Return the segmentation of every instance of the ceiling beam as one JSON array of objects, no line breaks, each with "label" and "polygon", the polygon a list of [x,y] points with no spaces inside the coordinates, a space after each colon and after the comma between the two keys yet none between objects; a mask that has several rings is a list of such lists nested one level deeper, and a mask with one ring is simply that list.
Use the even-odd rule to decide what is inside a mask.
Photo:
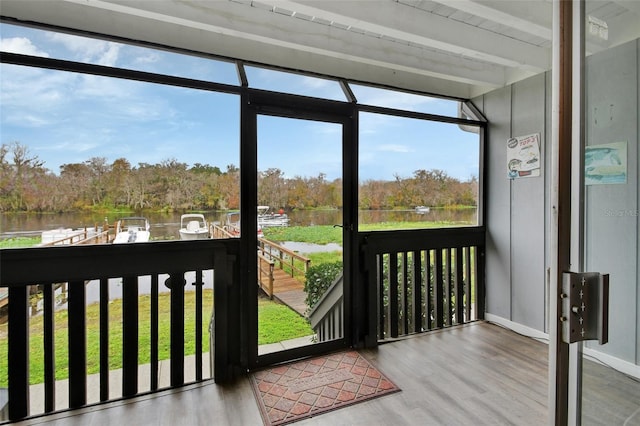
[{"label": "ceiling beam", "polygon": [[550,41],[552,37],[551,19],[552,15],[551,3],[548,3],[548,7],[541,8],[539,0],[532,4],[526,1],[513,1],[509,2],[502,1],[497,4],[490,2],[486,2],[481,3],[471,0],[432,0],[432,1],[500,24]]},{"label": "ceiling beam", "polygon": [[521,67],[534,72],[547,71],[550,67],[551,58],[549,49],[535,46],[487,30],[394,2],[384,1],[376,1],[364,8],[361,1],[278,0],[275,4],[280,7],[353,27],[422,45],[428,47],[449,52],[454,55],[461,55],[487,62],[509,67]]},{"label": "ceiling beam", "polygon": [[[69,4],[83,7],[86,20],[88,8],[95,8],[97,13],[92,19],[97,17],[106,22],[119,20],[104,13],[109,12],[139,18],[135,29],[143,30],[147,37],[158,32],[157,23],[163,23],[177,28],[180,35],[172,41],[173,45],[182,37],[187,44],[197,38],[210,38],[206,53],[219,54],[229,53],[224,49],[229,46],[218,42],[214,38],[224,35],[234,39],[234,54],[241,59],[242,45],[258,42],[267,45],[351,61],[370,66],[376,66],[465,83],[491,87],[501,87],[505,81],[505,74],[502,67],[441,52],[429,51],[418,46],[399,43],[389,40],[346,31],[340,28],[315,23],[232,2],[186,2],[177,4],[169,2],[119,2],[95,0],[64,0]],[[296,69],[307,69],[323,59],[317,59],[311,63],[299,64]],[[281,65],[272,60],[271,65]]]},{"label": "ceiling beam", "polygon": [[[295,49],[289,46],[272,44],[254,37],[250,39],[238,38],[224,28],[219,28],[219,32],[208,31],[191,22],[178,22],[179,18],[168,16],[165,21],[146,18],[122,10],[118,12],[87,6],[96,2],[90,0],[81,2],[2,0],[2,16],[19,20],[52,25],[83,31],[120,37],[198,52],[209,53],[222,57],[246,60],[251,63],[272,65],[293,70],[305,71],[365,83],[377,84],[441,96],[468,99],[473,94],[485,93],[496,88],[495,84],[478,81],[473,84],[452,80],[448,77],[438,77],[433,73],[424,70],[420,71],[407,66],[388,65],[382,66],[367,58],[367,47],[361,53],[362,61],[356,61],[347,55],[337,54],[330,56],[319,55],[314,49]],[[494,78],[496,82],[504,79],[502,70],[496,68]],[[395,42],[389,49],[393,52],[399,47]],[[140,11],[136,13],[148,15],[149,11]],[[123,5],[109,2],[114,7]],[[342,43],[338,37],[334,43]],[[171,4],[163,2],[143,2]],[[421,58],[425,63],[429,58]]]}]

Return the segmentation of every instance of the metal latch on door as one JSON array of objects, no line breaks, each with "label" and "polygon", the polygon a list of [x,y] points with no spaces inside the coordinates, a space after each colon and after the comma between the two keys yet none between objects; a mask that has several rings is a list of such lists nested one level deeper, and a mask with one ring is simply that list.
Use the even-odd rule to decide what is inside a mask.
[{"label": "metal latch on door", "polygon": [[592,272],[577,273],[573,272],[564,272],[562,286],[562,338],[565,343],[573,343],[588,340],[598,340],[601,345],[608,343],[609,275]]}]

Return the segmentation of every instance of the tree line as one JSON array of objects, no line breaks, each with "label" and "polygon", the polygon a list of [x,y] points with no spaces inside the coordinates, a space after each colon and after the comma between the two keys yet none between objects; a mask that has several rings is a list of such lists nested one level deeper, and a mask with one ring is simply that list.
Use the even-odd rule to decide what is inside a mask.
[{"label": "tree line", "polygon": [[[140,163],[134,167],[123,157],[109,163],[105,157],[93,157],[81,163],[63,164],[58,175],[48,170],[37,156],[31,154],[26,146],[18,142],[0,145],[0,212],[58,212],[97,208],[145,210],[215,210],[238,209],[240,201],[240,169],[234,165],[227,165],[225,171],[218,167],[197,163],[191,166],[173,159],[164,160],[158,164]],[[369,180],[362,182],[359,189],[361,209],[389,209],[422,205],[436,207],[458,205],[477,206],[478,183],[475,177],[462,181],[449,176],[442,170],[418,170],[410,177],[395,176],[393,181]],[[340,207],[342,198],[342,181],[338,179],[330,180],[322,173],[314,177],[300,177],[286,178],[280,169],[273,168],[258,173],[258,204],[275,208],[296,209],[327,207]]]}]

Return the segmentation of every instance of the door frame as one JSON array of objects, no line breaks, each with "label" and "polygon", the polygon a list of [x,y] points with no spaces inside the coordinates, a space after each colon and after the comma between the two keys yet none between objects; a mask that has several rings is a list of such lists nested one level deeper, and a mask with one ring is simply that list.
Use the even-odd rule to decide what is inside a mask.
[{"label": "door frame", "polygon": [[240,184],[241,198],[240,202],[241,220],[245,229],[257,229],[256,207],[257,203],[257,151],[258,137],[257,120],[260,115],[342,124],[343,236],[343,254],[344,292],[343,296],[344,322],[343,338],[332,341],[262,355],[258,355],[257,337],[258,333],[257,302],[258,295],[257,245],[257,236],[255,232],[245,232],[241,233],[240,282],[241,317],[240,334],[240,360],[250,370],[274,364],[342,349],[352,346],[353,312],[353,283],[358,259],[356,247],[358,179],[357,168],[357,114],[354,104],[245,88],[241,97],[241,151],[240,160],[241,180]]},{"label": "door frame", "polygon": [[563,341],[562,330],[563,315],[561,307],[563,298],[562,277],[564,272],[584,272],[584,157],[585,135],[585,0],[555,0],[553,4],[552,123],[551,217],[555,219],[549,232],[551,253],[551,281],[549,303],[549,425],[580,425],[582,410],[582,342],[568,344]]}]

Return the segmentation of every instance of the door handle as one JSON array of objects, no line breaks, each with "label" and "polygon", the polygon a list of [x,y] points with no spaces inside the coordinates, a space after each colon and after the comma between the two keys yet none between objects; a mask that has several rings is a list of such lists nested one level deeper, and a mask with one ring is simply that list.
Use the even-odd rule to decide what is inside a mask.
[{"label": "door handle", "polygon": [[346,225],[335,224],[334,223],[333,228],[337,228],[337,227],[341,228],[345,228],[346,227],[349,231],[353,231],[353,226],[352,224]]}]

